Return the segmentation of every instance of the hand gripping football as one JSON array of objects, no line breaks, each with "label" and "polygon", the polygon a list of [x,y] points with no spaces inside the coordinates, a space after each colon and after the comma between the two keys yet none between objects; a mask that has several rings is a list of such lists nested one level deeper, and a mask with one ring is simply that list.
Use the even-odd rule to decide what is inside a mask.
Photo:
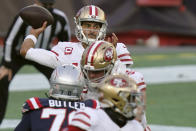
[{"label": "hand gripping football", "polygon": [[25,7],[20,10],[19,13],[19,14],[26,24],[30,25],[35,29],[42,27],[42,24],[45,22],[43,21],[47,21],[47,26],[52,24],[54,20],[54,19],[51,13],[45,8],[40,6],[35,5],[31,5],[26,7]]}]

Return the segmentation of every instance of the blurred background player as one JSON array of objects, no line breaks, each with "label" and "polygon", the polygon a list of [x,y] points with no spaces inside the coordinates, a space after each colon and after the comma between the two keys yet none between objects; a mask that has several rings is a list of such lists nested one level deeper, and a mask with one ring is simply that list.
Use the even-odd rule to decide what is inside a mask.
[{"label": "blurred background player", "polygon": [[137,85],[133,79],[131,79],[125,75],[110,75],[103,80],[98,88],[99,99],[102,108],[98,109],[94,109],[86,107],[84,110],[77,110],[77,111],[74,115],[68,127],[68,131],[101,131],[99,130],[106,131],[120,131],[118,130],[125,131],[145,131],[140,123],[141,117],[143,113],[143,105],[141,97],[142,94],[138,91]]},{"label": "blurred background player", "polygon": [[[96,6],[92,5],[89,5],[85,6],[80,9],[75,17],[76,29],[75,34],[79,41],[80,42],[60,42],[49,51],[41,49],[34,48],[36,43],[35,43],[31,40],[34,39],[38,38],[39,34],[45,29],[46,25],[44,25],[40,28],[36,29],[32,29],[29,38],[24,40],[21,50],[21,55],[27,59],[34,61],[41,64],[49,67],[54,68],[59,65],[67,64],[71,64],[80,65],[80,62],[82,54],[86,47],[91,45],[94,42],[98,40],[102,40],[105,38],[107,26],[106,16],[103,10]],[[113,33],[112,37],[109,37],[108,40],[116,46],[116,48],[118,59],[120,59],[124,64],[128,65],[132,65],[133,63],[132,59],[129,52],[126,47],[123,43],[117,43],[118,39],[114,33]]]},{"label": "blurred background player", "polygon": [[21,121],[15,129],[15,131],[50,131],[48,130],[55,131],[59,131],[66,127],[67,127],[69,119],[71,118],[70,113],[74,113],[72,112],[77,109],[82,109],[86,107],[84,106],[88,106],[94,108],[100,108],[95,105],[97,105],[96,101],[92,100],[88,100],[83,102],[80,101],[80,97],[84,84],[83,77],[79,68],[73,65],[63,65],[65,66],[60,66],[55,69],[52,74],[50,80],[50,89],[48,93],[47,93],[49,98],[43,98],[33,97],[27,100],[26,101],[24,105],[22,110],[23,114],[22,120]]},{"label": "blurred background player", "polygon": [[[47,67],[31,61],[24,59],[20,54],[20,50],[23,40],[28,34],[31,27],[24,23],[24,21],[18,16],[16,16],[7,34],[5,39],[4,44],[3,56],[0,68],[0,106],[1,104],[0,113],[0,123],[1,123],[4,117],[6,109],[9,94],[8,89],[10,83],[14,77],[17,72],[25,65],[32,65],[43,74],[48,78],[50,78],[51,73],[53,69]],[[69,22],[65,14],[61,11],[57,9],[53,8],[53,6],[55,2],[55,0],[34,0],[34,4],[40,5],[48,9],[54,17],[54,22],[52,26],[48,26],[45,31],[40,34],[39,38],[35,47],[38,48],[42,48],[48,50],[51,48],[53,39],[56,39],[60,41],[70,41],[70,27]]]}]

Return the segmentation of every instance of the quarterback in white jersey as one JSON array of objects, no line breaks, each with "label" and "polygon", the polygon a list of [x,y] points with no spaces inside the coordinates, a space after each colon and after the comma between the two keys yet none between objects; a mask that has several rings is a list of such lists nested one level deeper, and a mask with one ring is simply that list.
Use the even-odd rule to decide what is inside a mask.
[{"label": "quarterback in white jersey", "polygon": [[124,75],[110,75],[103,80],[98,88],[99,100],[103,105],[102,105],[102,109],[98,109],[86,108],[83,110],[79,110],[74,114],[70,123],[68,127],[68,131],[120,131],[144,131],[143,127],[142,126],[139,121],[141,120],[141,116],[143,112],[141,94],[137,89],[137,85],[134,80]]},{"label": "quarterback in white jersey", "polygon": [[[71,42],[59,42],[58,44],[51,49],[51,51],[49,51],[42,49],[34,48],[30,48],[27,52],[25,56],[25,58],[36,62],[43,65],[53,68],[54,68],[60,65],[69,64],[73,64],[77,66],[79,66],[83,51],[85,50],[81,43]],[[117,43],[116,49],[118,57],[119,60],[123,62],[121,63],[132,65],[133,63],[133,62],[126,47],[123,43]]]},{"label": "quarterback in white jersey", "polygon": [[[85,48],[93,43],[98,40],[103,40],[105,39],[107,26],[106,16],[103,10],[96,6],[92,5],[87,5],[80,9],[76,15],[75,18],[76,27],[75,34],[77,38],[80,42],[60,42],[49,51],[42,49],[36,49],[34,48],[39,34],[45,30],[46,26],[46,21],[43,25],[43,26],[37,29],[32,29],[30,33],[25,39],[22,46],[20,51],[21,55],[28,59],[49,67],[54,68],[59,65],[68,64],[72,64],[79,65],[82,54]],[[113,32],[111,37],[108,37],[107,41],[111,42],[116,48],[118,59],[120,59],[124,64],[128,65],[132,65],[133,63],[132,59],[129,52],[126,47],[125,44],[121,43],[117,43],[118,39],[114,33]]]}]

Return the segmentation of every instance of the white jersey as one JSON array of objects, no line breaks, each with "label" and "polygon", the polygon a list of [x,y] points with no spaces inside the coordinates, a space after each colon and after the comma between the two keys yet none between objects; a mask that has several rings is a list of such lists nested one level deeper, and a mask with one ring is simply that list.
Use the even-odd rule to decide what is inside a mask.
[{"label": "white jersey", "polygon": [[71,123],[70,121],[69,125],[77,127],[87,131],[142,131],[144,130],[140,123],[137,121],[136,120],[128,121],[126,125],[120,128],[117,124],[112,121],[111,119],[106,113],[103,109],[96,109],[88,108],[88,107],[83,110],[77,111],[72,118]]},{"label": "white jersey", "polygon": [[136,71],[132,69],[128,68],[126,71],[126,73],[130,78],[134,79],[137,84],[139,90],[142,91],[142,90],[146,90],[146,84],[144,80],[144,78],[142,74],[142,73]]},{"label": "white jersey", "polygon": [[114,67],[113,67],[111,75],[112,74],[125,74],[129,76],[130,78],[134,79],[137,84],[139,90],[142,91],[140,90],[144,90],[146,89],[146,85],[145,83],[143,74],[134,70],[130,68],[128,68],[121,62],[123,61],[118,61],[120,60],[116,61]]},{"label": "white jersey", "polygon": [[[84,49],[81,43],[79,42],[58,42],[58,44],[51,49],[53,50],[50,51],[42,49],[35,48],[31,48],[28,50],[26,55],[25,58],[36,62],[43,65],[53,68],[54,68],[60,65],[69,64],[73,64],[77,66],[80,65],[80,62]],[[132,59],[129,52],[126,47],[123,43],[117,43],[116,49],[117,53],[117,56],[120,61],[125,64],[129,64],[132,65],[133,63]]]}]

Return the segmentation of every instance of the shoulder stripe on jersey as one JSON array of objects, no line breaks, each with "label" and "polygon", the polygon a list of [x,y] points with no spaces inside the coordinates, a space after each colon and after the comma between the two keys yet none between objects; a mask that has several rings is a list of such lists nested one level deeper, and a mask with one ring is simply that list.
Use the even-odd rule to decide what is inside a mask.
[{"label": "shoulder stripe on jersey", "polygon": [[121,62],[126,61],[132,61],[132,59],[120,59],[120,61],[123,61]]},{"label": "shoulder stripe on jersey", "polygon": [[52,50],[50,51],[55,54],[57,56],[58,56],[60,55],[56,52]]},{"label": "shoulder stripe on jersey", "polygon": [[39,107],[35,100],[35,98],[31,98],[28,100],[30,100],[32,104],[34,109],[38,109]]},{"label": "shoulder stripe on jersey", "polygon": [[36,109],[38,109],[42,107],[42,106],[39,100],[37,99],[39,98],[29,98],[31,99],[27,100],[28,105],[29,105],[31,110]]},{"label": "shoulder stripe on jersey", "polygon": [[39,107],[39,108],[43,107],[41,103],[40,102],[39,98],[37,97],[35,97],[35,100]]},{"label": "shoulder stripe on jersey", "polygon": [[35,109],[34,108],[30,100],[29,99],[25,102],[27,102],[31,110]]},{"label": "shoulder stripe on jersey", "polygon": [[80,119],[74,119],[71,121],[77,121],[82,123],[89,127],[92,125]]},{"label": "shoulder stripe on jersey", "polygon": [[126,54],[122,54],[118,56],[118,58],[126,56],[130,56],[130,54],[128,53],[124,53]]},{"label": "shoulder stripe on jersey", "polygon": [[78,112],[74,115],[83,115],[87,117],[89,120],[90,118],[90,116],[84,112]]},{"label": "shoulder stripe on jersey", "polygon": [[138,83],[137,86],[145,85],[145,82],[140,82],[142,83]]}]

